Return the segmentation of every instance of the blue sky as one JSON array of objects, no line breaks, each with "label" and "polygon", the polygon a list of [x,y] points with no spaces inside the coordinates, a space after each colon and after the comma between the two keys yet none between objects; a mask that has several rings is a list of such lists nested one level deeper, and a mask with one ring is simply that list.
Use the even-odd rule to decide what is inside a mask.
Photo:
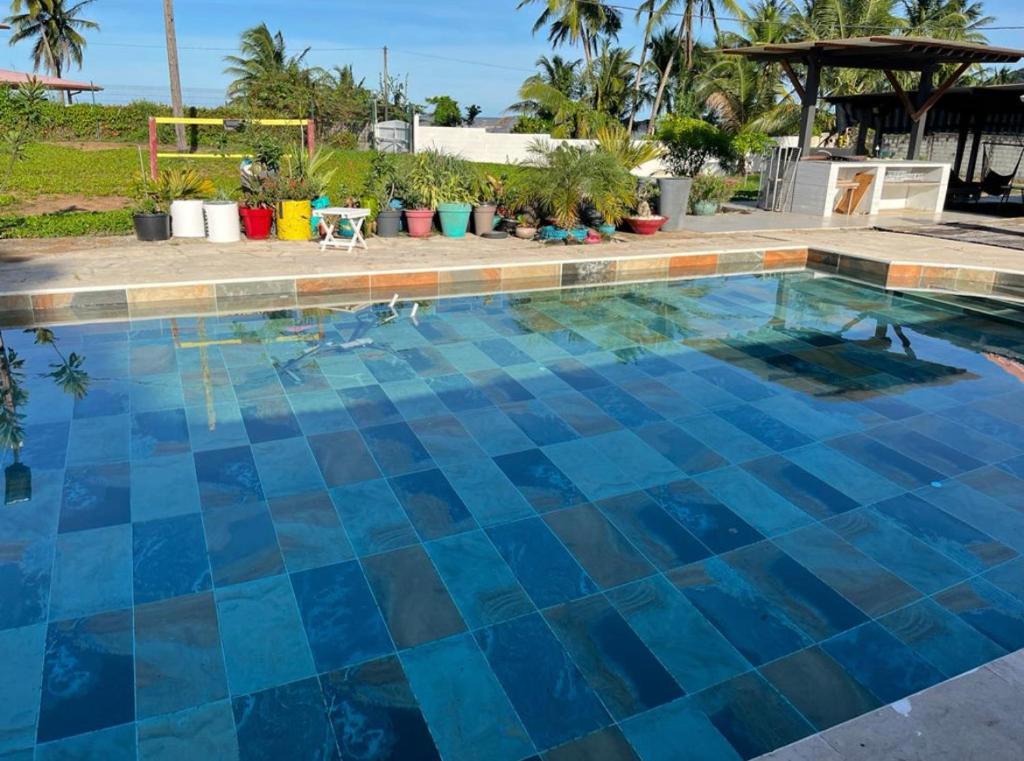
[{"label": "blue sky", "polygon": [[[183,85],[188,103],[210,106],[221,101],[226,80],[222,58],[234,50],[241,30],[265,20],[272,30],[281,29],[291,50],[312,47],[308,60],[320,66],[353,63],[357,76],[376,87],[381,66],[381,47],[391,48],[391,72],[408,77],[413,100],[444,93],[454,96],[463,106],[477,102],[487,115],[499,115],[516,97],[516,90],[539,55],[551,52],[543,34],[533,36],[530,31],[538,8],[516,11],[517,0],[311,0],[175,0]],[[84,68],[67,76],[93,81],[107,87],[100,100],[121,104],[140,97],[166,101],[167,83],[161,0],[96,0],[87,13],[101,24],[101,32],[90,33]],[[995,26],[1024,26],[1023,0],[984,0],[986,11],[997,19]],[[0,49],[0,67],[29,70],[28,44]],[[988,32],[991,43],[1024,48],[1024,29]],[[639,36],[630,22],[620,40],[625,47],[638,44]],[[621,0],[623,5],[634,5],[633,0]]]}]

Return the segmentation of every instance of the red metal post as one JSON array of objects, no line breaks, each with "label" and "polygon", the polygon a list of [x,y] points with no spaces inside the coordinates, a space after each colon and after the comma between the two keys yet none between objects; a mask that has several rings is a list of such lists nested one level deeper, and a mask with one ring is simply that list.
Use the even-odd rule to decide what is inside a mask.
[{"label": "red metal post", "polygon": [[306,124],[307,142],[308,151],[310,156],[314,155],[315,149],[315,123],[313,119],[308,119]]},{"label": "red metal post", "polygon": [[158,159],[157,154],[158,150],[157,133],[157,125],[154,117],[149,117],[149,159],[151,176],[154,181],[157,177],[158,173]]}]

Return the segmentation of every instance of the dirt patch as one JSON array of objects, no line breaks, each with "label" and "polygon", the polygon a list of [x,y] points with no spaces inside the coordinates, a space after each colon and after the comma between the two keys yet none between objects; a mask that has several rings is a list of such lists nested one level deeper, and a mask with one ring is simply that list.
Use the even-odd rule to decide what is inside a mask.
[{"label": "dirt patch", "polygon": [[51,141],[50,144],[68,148],[71,148],[87,152],[117,149],[122,149],[128,147],[133,147],[135,143],[105,141]]},{"label": "dirt patch", "polygon": [[122,196],[88,196],[80,194],[70,194],[66,195],[44,195],[18,202],[3,208],[2,213],[7,214],[36,215],[57,212],[84,211],[111,211],[125,208],[130,200]]}]

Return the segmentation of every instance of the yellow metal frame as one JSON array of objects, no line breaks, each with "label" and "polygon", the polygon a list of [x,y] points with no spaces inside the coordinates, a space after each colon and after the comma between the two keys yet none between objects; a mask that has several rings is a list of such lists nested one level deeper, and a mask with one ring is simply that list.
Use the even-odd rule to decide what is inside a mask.
[{"label": "yellow metal frame", "polygon": [[229,121],[236,121],[256,124],[264,126],[305,126],[311,121],[307,119],[243,119],[219,118],[173,117],[159,116],[154,118],[155,123],[160,124],[212,125],[221,125]]},{"label": "yellow metal frame", "polygon": [[238,153],[229,154],[194,153],[159,152],[155,155],[159,158],[194,159],[240,159],[249,157],[252,154],[236,154]]}]

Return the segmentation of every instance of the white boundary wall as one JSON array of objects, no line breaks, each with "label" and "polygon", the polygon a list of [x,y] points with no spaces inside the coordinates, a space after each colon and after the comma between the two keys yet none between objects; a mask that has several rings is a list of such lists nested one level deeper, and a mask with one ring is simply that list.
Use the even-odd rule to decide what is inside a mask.
[{"label": "white boundary wall", "polygon": [[[447,127],[425,126],[420,124],[419,115],[415,115],[412,128],[414,150],[418,152],[433,149],[456,155],[473,162],[505,163],[518,163],[529,161],[529,146],[537,140],[591,147],[597,141],[561,139],[553,138],[547,134],[509,134],[488,132],[485,128],[463,127]],[[643,165],[633,172],[639,176],[649,176],[668,173],[660,159]]]}]

